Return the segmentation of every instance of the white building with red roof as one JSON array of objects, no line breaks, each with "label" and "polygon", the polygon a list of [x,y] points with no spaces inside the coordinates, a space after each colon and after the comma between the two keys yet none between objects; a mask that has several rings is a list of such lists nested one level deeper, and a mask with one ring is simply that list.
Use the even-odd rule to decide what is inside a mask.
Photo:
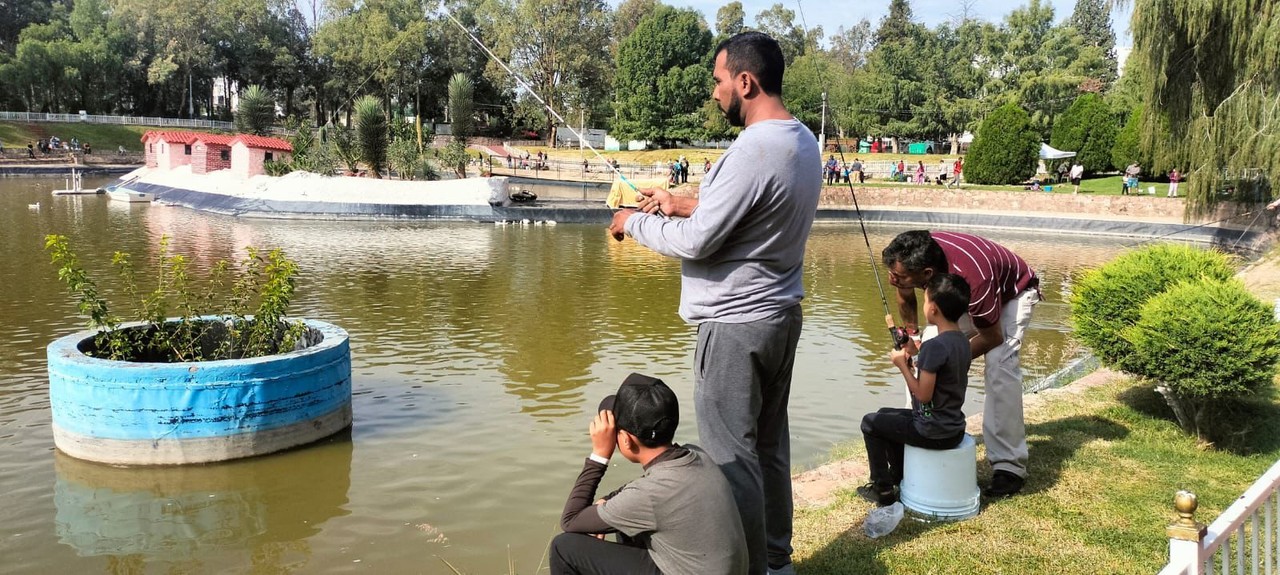
[{"label": "white building with red roof", "polygon": [[231,154],[231,169],[234,174],[247,178],[264,173],[264,162],[269,161],[290,161],[292,153],[292,147],[290,143],[281,139],[245,134],[241,134],[233,138],[230,144]]}]

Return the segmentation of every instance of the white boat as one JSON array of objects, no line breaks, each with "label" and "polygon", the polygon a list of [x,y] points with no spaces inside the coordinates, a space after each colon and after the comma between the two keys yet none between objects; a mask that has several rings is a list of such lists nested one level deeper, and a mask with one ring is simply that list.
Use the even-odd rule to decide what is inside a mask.
[{"label": "white boat", "polygon": [[137,192],[122,188],[109,189],[107,192],[111,200],[129,203],[149,203],[153,201],[154,195],[141,192]]}]

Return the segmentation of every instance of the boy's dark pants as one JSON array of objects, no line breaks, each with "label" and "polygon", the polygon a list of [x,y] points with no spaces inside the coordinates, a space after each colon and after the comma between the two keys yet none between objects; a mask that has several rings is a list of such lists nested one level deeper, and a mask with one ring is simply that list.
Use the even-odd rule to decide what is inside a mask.
[{"label": "boy's dark pants", "polygon": [[963,432],[953,437],[944,439],[932,439],[921,436],[915,429],[912,410],[901,408],[886,408],[864,415],[861,426],[869,464],[871,482],[880,490],[887,490],[900,484],[903,478],[904,445],[937,450],[945,450],[954,448],[960,444],[964,436]]},{"label": "boy's dark pants", "polygon": [[579,533],[561,533],[552,540],[549,556],[551,574],[556,575],[621,574],[662,575],[654,563],[648,550],[643,547],[616,543],[599,539],[591,535]]}]

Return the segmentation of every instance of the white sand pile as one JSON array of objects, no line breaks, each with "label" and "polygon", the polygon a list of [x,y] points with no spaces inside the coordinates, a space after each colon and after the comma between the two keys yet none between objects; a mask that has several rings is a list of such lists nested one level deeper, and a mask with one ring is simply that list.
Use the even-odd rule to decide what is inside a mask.
[{"label": "white sand pile", "polygon": [[307,172],[294,172],[282,177],[261,175],[246,179],[233,174],[228,170],[221,170],[202,175],[192,174],[189,166],[182,166],[172,170],[146,169],[133,172],[129,176],[140,175],[140,182],[207,193],[250,199],[392,205],[487,205],[491,197],[505,198],[507,194],[507,177],[476,178],[436,181],[410,181],[334,176],[322,176]]}]

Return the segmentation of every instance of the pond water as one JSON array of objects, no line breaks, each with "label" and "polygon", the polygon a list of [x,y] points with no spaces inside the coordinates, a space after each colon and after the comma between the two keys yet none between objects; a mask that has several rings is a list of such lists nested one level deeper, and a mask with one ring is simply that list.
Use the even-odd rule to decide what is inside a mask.
[{"label": "pond water", "polygon": [[[465,223],[244,220],[171,207],[120,204],[101,196],[52,197],[62,178],[0,180],[0,270],[6,286],[0,309],[0,444],[0,551],[7,573],[248,572],[453,573],[450,565],[465,573],[535,573],[543,560],[565,497],[590,447],[585,430],[592,410],[631,371],[663,377],[684,401],[678,442],[696,442],[690,367],[695,331],[676,316],[680,265],[634,244],[609,240],[604,225],[500,226]],[[339,438],[287,453],[219,465],[148,469],[113,468],[74,460],[53,450],[44,346],[85,324],[41,247],[47,233],[63,233],[105,292],[113,293],[109,257],[117,249],[151,260],[163,234],[199,268],[242,255],[244,246],[281,247],[301,266],[293,314],[333,322],[350,332],[353,360],[354,428]],[[885,356],[890,346],[864,240],[855,222],[817,224],[806,260],[805,326],[799,347],[791,405],[793,459],[798,470],[822,464],[835,444],[856,440],[862,413],[903,401],[902,382]],[[1115,254],[1116,241],[983,231],[1027,258],[1042,275],[1045,301],[1039,305],[1024,353],[1028,382],[1057,369],[1079,353],[1067,333],[1065,300],[1074,274]],[[612,467],[603,487],[611,489],[640,471],[624,461]],[[877,253],[900,228],[871,227],[871,244]],[[982,389],[974,389],[965,412],[981,410]]]}]

